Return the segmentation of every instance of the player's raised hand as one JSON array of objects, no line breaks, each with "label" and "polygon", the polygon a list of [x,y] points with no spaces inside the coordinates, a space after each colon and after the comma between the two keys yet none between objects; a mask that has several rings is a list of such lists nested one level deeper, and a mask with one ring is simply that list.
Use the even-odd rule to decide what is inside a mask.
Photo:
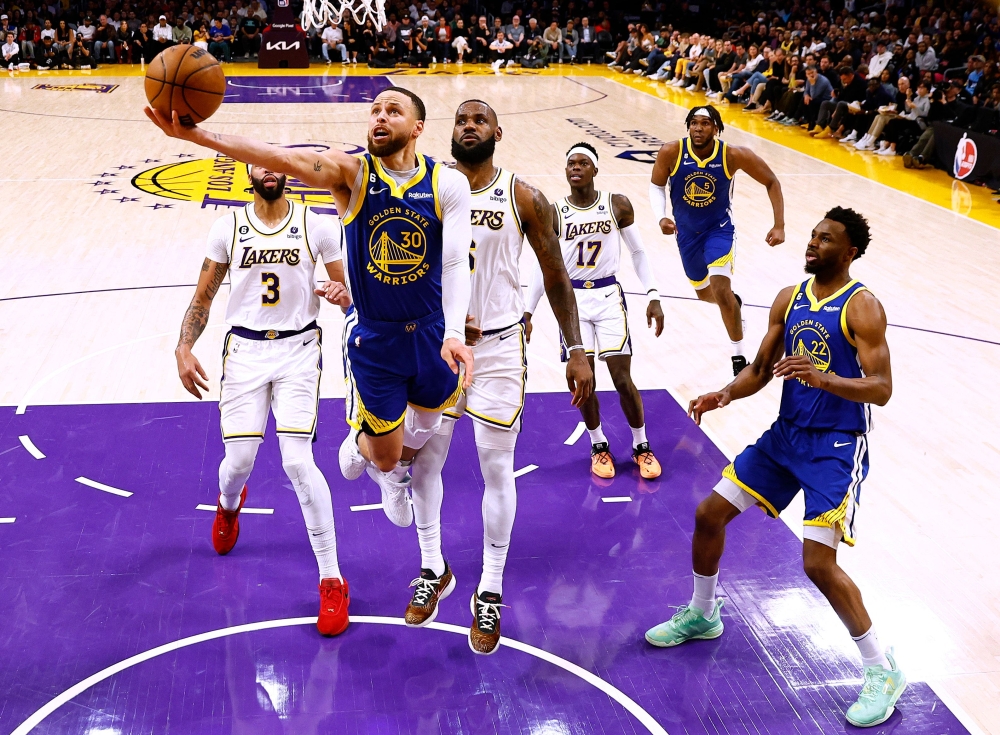
[{"label": "player's raised hand", "polygon": [[531,313],[525,312],[523,317],[524,321],[525,337],[525,342],[530,343],[531,334],[532,334],[533,327],[531,319]]},{"label": "player's raised hand", "polygon": [[663,235],[672,235],[676,233],[676,225],[672,219],[665,217],[659,221],[659,226]]},{"label": "player's raised hand", "polygon": [[577,350],[571,351],[567,363],[566,374],[568,386],[573,395],[572,405],[579,408],[586,402],[593,393],[594,383],[594,375],[584,350]]},{"label": "player's raised hand", "polygon": [[337,281],[326,281],[318,288],[314,289],[315,294],[323,297],[330,303],[341,307],[344,311],[353,303],[349,292],[345,285]]},{"label": "player's raised hand", "polygon": [[817,369],[810,357],[806,355],[791,355],[783,358],[776,363],[773,370],[774,376],[785,380],[798,379],[813,387],[822,389],[825,375]]},{"label": "player's raised hand", "polygon": [[707,412],[724,407],[732,400],[726,391],[705,394],[690,402],[689,407],[688,415],[693,418],[696,424],[700,425],[702,415]]},{"label": "player's raised hand", "polygon": [[647,326],[652,328],[654,320],[656,324],[655,331],[655,336],[659,337],[663,330],[665,318],[659,300],[651,300],[648,305],[646,310],[647,322]]},{"label": "player's raised hand", "polygon": [[147,117],[168,136],[171,137],[186,140],[193,140],[198,133],[198,129],[196,125],[185,126],[180,123],[177,111],[172,111],[172,117],[169,118],[159,111],[148,106],[143,109]]},{"label": "player's raised hand", "polygon": [[467,315],[465,330],[466,336],[466,345],[471,346],[469,347],[476,345],[482,338],[482,330],[473,324],[475,317],[472,315]]},{"label": "player's raised hand", "polygon": [[463,389],[468,389],[472,384],[474,365],[474,359],[472,349],[457,339],[452,337],[444,340],[441,350],[441,356],[455,374],[459,374],[459,362],[465,366],[463,385]]},{"label": "player's raised hand", "polygon": [[207,383],[208,376],[198,360],[189,349],[175,351],[179,376],[186,390],[200,400],[202,397],[199,388],[207,393],[209,389]]},{"label": "player's raised hand", "polygon": [[773,227],[766,235],[765,239],[769,246],[773,247],[785,242],[785,236],[784,229],[780,227]]}]

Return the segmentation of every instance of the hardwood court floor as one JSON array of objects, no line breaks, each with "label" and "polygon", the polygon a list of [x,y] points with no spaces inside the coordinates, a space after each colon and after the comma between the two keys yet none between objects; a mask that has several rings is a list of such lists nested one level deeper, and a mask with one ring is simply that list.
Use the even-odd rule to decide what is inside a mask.
[{"label": "hardwood court floor", "polygon": [[[911,679],[929,682],[969,725],[1000,734],[1000,505],[991,481],[1000,458],[999,399],[994,389],[1000,333],[994,286],[1000,276],[996,206],[980,192],[955,192],[952,210],[952,183],[944,174],[904,172],[898,161],[870,161],[826,145],[727,111],[726,141],[755,148],[780,176],[786,200],[786,244],[771,250],[762,240],[772,220],[765,192],[742,173],[737,177],[735,211],[739,242],[735,286],[747,305],[748,343],[760,342],[769,306],[779,288],[802,279],[803,252],[809,231],[831,205],[853,206],[870,218],[873,244],[854,272],[882,301],[889,317],[895,391],[889,406],[875,410],[870,476],[864,488],[858,548],[841,553],[843,566],[858,580],[883,639],[894,644]],[[0,79],[0,117],[6,146],[0,217],[5,226],[2,250],[7,277],[0,286],[0,401],[7,405],[188,401],[177,379],[172,351],[218,206],[205,201],[245,201],[245,181],[206,151],[163,137],[141,115],[144,97],[138,72],[115,68],[88,75],[26,74]],[[496,159],[557,199],[568,191],[562,172],[564,151],[578,139],[595,143],[601,156],[598,184],[631,197],[664,297],[667,327],[657,341],[642,324],[643,298],[631,296],[635,379],[641,389],[665,389],[682,403],[729,380],[728,343],[716,310],[693,300],[673,240],[659,236],[646,200],[650,155],[662,141],[682,136],[685,106],[700,98],[629,80],[623,85],[600,70],[495,76],[478,69],[473,74],[393,74],[390,81],[413,89],[427,101],[430,117],[420,150],[447,158],[451,116],[458,103],[472,96],[488,100],[497,110],[505,132]],[[205,127],[291,145],[337,145],[352,151],[365,142],[365,93],[381,84],[335,68],[322,85],[351,85],[358,101],[334,105],[301,103],[302,92],[276,81],[273,89],[285,104],[227,103]],[[758,436],[776,416],[779,385],[770,385],[761,395],[706,417],[705,428],[729,457]],[[529,353],[529,391],[564,391],[553,319],[547,306],[540,308]],[[196,351],[216,385],[226,294],[223,289]],[[324,308],[328,355],[324,397],[339,397],[339,312]],[[34,88],[82,83],[119,85],[110,92]],[[639,284],[626,257],[621,279],[627,291],[639,292]],[[783,514],[791,530],[800,532],[800,505]],[[175,163],[175,177],[142,173]],[[298,192],[314,204],[330,203],[321,192]],[[229,69],[230,76],[257,74],[241,65]],[[614,400],[604,399],[605,411],[618,411]],[[611,388],[602,368],[598,387]]]}]

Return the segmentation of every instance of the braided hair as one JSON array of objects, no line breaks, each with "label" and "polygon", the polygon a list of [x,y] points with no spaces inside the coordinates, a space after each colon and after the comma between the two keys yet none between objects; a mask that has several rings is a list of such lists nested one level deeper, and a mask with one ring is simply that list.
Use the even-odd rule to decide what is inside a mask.
[{"label": "braided hair", "polygon": [[724,124],[718,111],[713,105],[699,105],[690,110],[685,119],[685,127],[689,128],[692,120],[699,111],[704,111],[714,123],[717,128],[719,133],[722,133],[724,129]]}]

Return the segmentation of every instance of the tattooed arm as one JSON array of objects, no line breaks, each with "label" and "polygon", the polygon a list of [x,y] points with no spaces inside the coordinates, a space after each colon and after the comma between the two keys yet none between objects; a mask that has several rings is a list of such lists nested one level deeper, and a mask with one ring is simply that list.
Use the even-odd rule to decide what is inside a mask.
[{"label": "tattooed arm", "polygon": [[[568,345],[578,345],[582,343],[575,295],[563,261],[560,245],[553,223],[553,208],[541,192],[518,178],[515,185],[515,204],[526,236],[538,260],[546,293],[563,335]],[[573,395],[573,405],[580,406],[585,402],[593,391],[594,379],[593,372],[583,349],[570,351],[567,363],[567,383]],[[526,330],[530,324],[530,314],[525,313]]]},{"label": "tattooed arm", "polygon": [[195,343],[203,332],[207,323],[212,302],[228,271],[228,264],[216,262],[206,258],[203,263],[195,294],[185,313],[182,323],[179,341],[175,351],[179,375],[186,390],[198,399],[202,398],[199,388],[207,392],[208,387],[205,381],[209,378],[198,360],[191,351]]}]

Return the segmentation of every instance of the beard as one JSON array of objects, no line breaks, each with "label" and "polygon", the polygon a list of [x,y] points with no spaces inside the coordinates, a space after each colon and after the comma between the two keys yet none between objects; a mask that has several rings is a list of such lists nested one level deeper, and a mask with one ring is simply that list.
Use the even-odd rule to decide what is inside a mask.
[{"label": "beard", "polygon": [[485,162],[493,156],[495,151],[496,139],[492,135],[489,139],[477,143],[470,148],[457,141],[453,138],[451,146],[451,152],[455,160],[467,164],[475,165]]},{"label": "beard", "polygon": [[381,158],[391,156],[405,148],[409,139],[409,135],[399,135],[398,137],[390,135],[390,139],[384,143],[374,143],[371,132],[369,132],[367,142],[367,150],[373,156]]},{"label": "beard", "polygon": [[263,179],[259,179],[251,178],[252,189],[266,201],[274,201],[278,199],[283,195],[287,177],[283,174],[277,177],[277,184],[273,189],[269,189],[264,186]]}]

